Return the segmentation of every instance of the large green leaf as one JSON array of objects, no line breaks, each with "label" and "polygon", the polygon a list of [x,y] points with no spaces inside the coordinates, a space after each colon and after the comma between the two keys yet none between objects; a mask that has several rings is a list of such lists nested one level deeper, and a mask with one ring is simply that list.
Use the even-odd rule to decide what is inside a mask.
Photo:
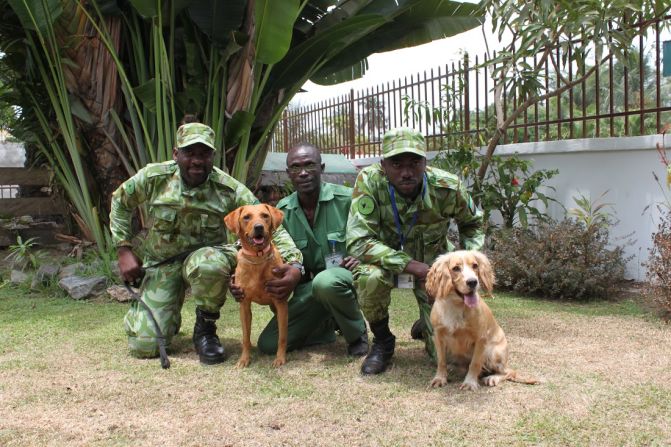
[{"label": "large green leaf", "polygon": [[324,79],[332,73],[336,73],[347,69],[372,53],[388,51],[426,43],[438,39],[455,35],[481,25],[482,18],[478,16],[479,5],[439,0],[421,0],[415,2],[402,13],[397,15],[391,22],[384,25],[369,34],[363,39],[352,44],[330,59],[319,71],[316,75],[316,79]]},{"label": "large green leaf", "polygon": [[141,17],[148,18],[156,17],[158,14],[158,2],[154,0],[130,0],[130,2]]},{"label": "large green leaf", "polygon": [[241,26],[247,1],[243,0],[229,0],[225,1],[215,0],[195,0],[190,2],[187,10],[189,15],[192,20],[201,31],[207,35],[214,45],[220,48],[225,48],[231,37],[232,32],[239,29]]},{"label": "large green leaf", "polygon": [[327,72],[327,74],[321,77],[317,75],[311,77],[310,80],[315,83],[321,85],[332,85],[344,82],[346,82],[361,78],[365,73],[368,68],[368,61],[366,57],[353,65],[336,72]]},{"label": "large green leaf", "polygon": [[300,4],[299,0],[286,0],[282,1],[272,0],[257,0],[255,4],[256,50],[256,58],[258,62],[269,64],[274,64],[283,58],[289,49],[293,31],[293,26],[298,14],[300,8]]},{"label": "large green leaf", "polygon": [[254,114],[243,110],[239,110],[226,122],[224,144],[226,149],[231,148],[238,144],[242,136],[250,131],[255,118]]},{"label": "large green leaf", "polygon": [[267,88],[272,89],[283,88],[304,80],[306,76],[310,77],[319,66],[342,50],[387,22],[385,17],[378,15],[364,15],[354,17],[340,23],[294,47],[287,54],[273,69],[272,76]]},{"label": "large green leaf", "polygon": [[156,105],[155,86],[156,82],[155,78],[152,78],[141,85],[134,88],[133,87],[133,91],[138,100],[144,105],[146,109],[153,113],[156,113]]},{"label": "large green leaf", "polygon": [[53,24],[57,18],[61,15],[63,11],[60,0],[8,0],[9,4],[19,19],[23,27],[30,30],[39,30],[44,33],[48,24]]}]

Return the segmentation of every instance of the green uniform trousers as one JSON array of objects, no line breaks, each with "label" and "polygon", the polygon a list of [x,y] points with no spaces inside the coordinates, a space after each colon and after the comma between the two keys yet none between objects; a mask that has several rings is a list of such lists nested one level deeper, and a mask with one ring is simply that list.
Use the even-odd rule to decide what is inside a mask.
[{"label": "green uniform trousers", "polygon": [[[357,269],[355,281],[361,310],[369,323],[374,323],[389,317],[388,311],[391,301],[391,292],[394,286],[392,273],[375,265],[363,264]],[[433,330],[430,320],[431,306],[428,301],[428,297],[424,288],[424,283],[416,282],[413,291],[417,301],[420,319],[426,324],[423,332],[426,351],[435,363],[436,357],[433,336]]]},{"label": "green uniform trousers", "polygon": [[[142,285],[141,298],[151,310],[169,346],[173,336],[178,332],[181,325],[181,314],[186,288],[190,286],[197,307],[207,312],[218,313],[225,301],[230,275],[235,267],[235,251],[222,247],[203,247],[190,254],[183,263],[177,262],[153,268],[147,270]],[[157,333],[154,325],[145,309],[138,302],[134,301],[124,319],[126,333],[131,354],[137,357],[158,357]]]},{"label": "green uniform trousers", "polygon": [[[353,285],[352,273],[347,269],[339,267],[325,270],[317,274],[312,281],[299,284],[294,291],[293,297],[288,301],[288,335],[287,350],[291,351],[306,346],[331,342],[335,341],[334,320],[348,343],[353,342],[366,332],[366,326],[358,307],[356,295]],[[259,337],[257,346],[260,351],[267,354],[275,354],[277,349],[278,335],[277,320],[274,316]]]}]

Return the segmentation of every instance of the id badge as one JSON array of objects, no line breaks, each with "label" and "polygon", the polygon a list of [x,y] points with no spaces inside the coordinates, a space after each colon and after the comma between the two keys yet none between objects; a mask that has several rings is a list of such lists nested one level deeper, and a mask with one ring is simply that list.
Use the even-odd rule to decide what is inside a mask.
[{"label": "id badge", "polygon": [[328,269],[338,267],[340,267],[343,258],[342,254],[338,253],[330,253],[324,257],[325,263],[325,268]]},{"label": "id badge", "polygon": [[394,276],[396,287],[400,289],[414,289],[414,275],[406,273],[401,273]]}]

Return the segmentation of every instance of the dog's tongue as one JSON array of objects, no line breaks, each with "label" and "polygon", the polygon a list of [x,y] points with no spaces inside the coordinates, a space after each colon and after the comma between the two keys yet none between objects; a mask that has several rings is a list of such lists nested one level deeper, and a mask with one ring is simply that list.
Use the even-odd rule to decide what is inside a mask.
[{"label": "dog's tongue", "polygon": [[472,294],[468,294],[464,295],[464,302],[467,307],[472,308],[476,306],[477,304],[478,298],[476,294],[474,293],[470,293]]},{"label": "dog's tongue", "polygon": [[253,239],[254,243],[258,245],[262,245],[264,243],[265,239],[264,237],[253,237]]}]

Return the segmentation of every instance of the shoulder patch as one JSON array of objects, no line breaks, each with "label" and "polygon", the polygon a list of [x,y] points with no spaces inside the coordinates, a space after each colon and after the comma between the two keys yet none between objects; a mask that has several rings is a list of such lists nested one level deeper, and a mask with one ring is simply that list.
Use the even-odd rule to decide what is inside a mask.
[{"label": "shoulder patch", "polygon": [[357,202],[357,208],[360,214],[365,215],[370,215],[375,209],[375,202],[371,197],[367,196],[362,196],[364,197],[359,198]]},{"label": "shoulder patch", "polygon": [[125,192],[129,195],[133,195],[135,191],[135,182],[133,179],[129,179],[124,185],[124,188]]}]

